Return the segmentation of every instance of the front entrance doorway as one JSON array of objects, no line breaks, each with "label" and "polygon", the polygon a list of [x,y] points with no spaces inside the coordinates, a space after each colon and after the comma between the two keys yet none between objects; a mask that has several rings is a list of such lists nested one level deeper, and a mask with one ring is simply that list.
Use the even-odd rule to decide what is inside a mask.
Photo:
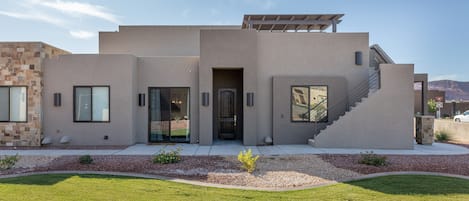
[{"label": "front entrance doorway", "polygon": [[222,88],[218,90],[218,116],[217,114],[218,120],[218,139],[235,139],[236,135],[237,125],[236,99],[236,88]]},{"label": "front entrance doorway", "polygon": [[170,87],[150,87],[148,92],[149,96],[149,135],[148,140],[150,143],[159,142],[190,142],[190,117],[189,113],[190,109],[189,88],[176,87],[178,88]]},{"label": "front entrance doorway", "polygon": [[214,105],[213,110],[213,141],[230,140],[242,140],[243,136],[243,69],[213,69],[213,101]]}]

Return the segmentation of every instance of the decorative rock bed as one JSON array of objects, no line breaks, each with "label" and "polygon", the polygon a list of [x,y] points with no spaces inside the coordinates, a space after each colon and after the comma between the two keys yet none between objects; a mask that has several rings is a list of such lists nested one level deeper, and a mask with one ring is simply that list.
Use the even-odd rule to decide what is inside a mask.
[{"label": "decorative rock bed", "polygon": [[445,156],[387,156],[389,165],[381,167],[377,167],[358,164],[360,155],[303,155],[281,156],[263,156],[258,160],[257,169],[253,174],[248,174],[239,168],[240,164],[235,157],[201,156],[182,157],[182,161],[175,164],[155,164],[151,162],[151,156],[92,156],[94,160],[93,164],[83,165],[78,162],[79,156],[62,156],[58,157],[48,156],[22,156],[13,169],[0,171],[0,175],[20,173],[51,171],[103,171],[116,172],[139,173],[158,175],[199,181],[211,183],[242,186],[268,188],[286,188],[317,185],[338,181],[348,180],[372,173],[396,171],[422,171],[469,175],[469,155]]}]

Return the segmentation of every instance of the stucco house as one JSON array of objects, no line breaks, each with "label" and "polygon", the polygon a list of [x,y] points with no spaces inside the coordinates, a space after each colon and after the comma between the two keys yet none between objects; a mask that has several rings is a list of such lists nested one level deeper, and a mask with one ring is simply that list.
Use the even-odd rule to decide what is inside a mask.
[{"label": "stucco house", "polygon": [[245,15],[240,26],[120,26],[117,32],[99,32],[99,54],[73,54],[41,42],[0,42],[0,145],[5,146],[40,146],[41,142],[54,145],[65,143],[72,145],[129,145],[137,143],[196,143],[208,145],[221,141],[239,141],[246,145],[291,144],[310,144],[319,147],[412,149],[413,144],[414,72],[412,64],[387,64],[371,53],[368,33],[347,33],[337,32],[337,26],[341,23],[342,14],[313,15]]}]

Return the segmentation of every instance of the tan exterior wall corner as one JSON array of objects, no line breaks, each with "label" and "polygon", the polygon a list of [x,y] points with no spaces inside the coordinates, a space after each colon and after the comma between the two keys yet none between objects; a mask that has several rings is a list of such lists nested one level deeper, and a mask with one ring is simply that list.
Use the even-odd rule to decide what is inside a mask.
[{"label": "tan exterior wall corner", "polygon": [[315,146],[319,147],[338,148],[367,148],[390,149],[413,149],[413,80],[413,65],[401,64],[381,64],[381,89],[371,95],[357,106],[343,116],[328,128],[315,137]]}]

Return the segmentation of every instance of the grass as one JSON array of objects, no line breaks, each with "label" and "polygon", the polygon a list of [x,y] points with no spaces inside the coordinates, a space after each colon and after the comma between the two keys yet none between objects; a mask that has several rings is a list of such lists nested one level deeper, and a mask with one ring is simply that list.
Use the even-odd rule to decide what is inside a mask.
[{"label": "grass", "polygon": [[73,175],[61,174],[59,175],[39,175],[4,179],[0,179],[0,200],[46,200],[50,201],[57,200],[189,200],[193,201],[198,200],[411,200],[469,200],[469,181],[467,180],[446,177],[413,175],[388,176],[375,178],[298,191],[278,192],[249,191],[245,190],[223,189],[189,185],[159,180],[112,176],[88,175]]},{"label": "grass", "polygon": [[[171,130],[171,136],[176,137],[183,137],[188,135],[188,129],[173,129],[175,130]],[[164,130],[160,132],[159,133],[155,131],[153,131],[152,130],[151,135],[169,135],[169,131],[168,130]]]}]

